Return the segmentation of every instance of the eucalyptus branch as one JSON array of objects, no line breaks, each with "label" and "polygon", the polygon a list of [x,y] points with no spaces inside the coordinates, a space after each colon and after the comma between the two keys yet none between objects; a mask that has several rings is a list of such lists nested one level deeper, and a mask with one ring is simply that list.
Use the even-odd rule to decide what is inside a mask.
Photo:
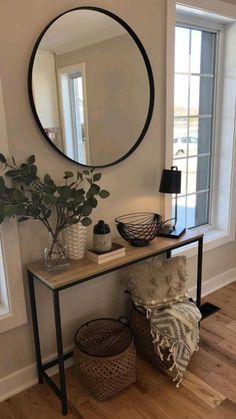
[{"label": "eucalyptus branch", "polygon": [[[0,176],[0,224],[6,219],[11,217],[15,217],[21,222],[31,219],[39,220],[51,234],[53,238],[53,243],[59,246],[58,235],[67,227],[79,221],[85,226],[91,224],[90,214],[98,206],[98,200],[106,198],[110,195],[108,191],[101,189],[98,183],[102,177],[101,173],[94,173],[93,169],[80,171],[75,174],[69,171],[64,172],[64,183],[56,183],[47,173],[42,180],[37,174],[38,169],[35,163],[35,156],[30,156],[24,163],[17,165],[13,156],[11,164],[4,155],[0,153],[0,163],[3,167],[4,177]],[[14,186],[10,188],[5,184],[5,178],[11,178]],[[56,216],[55,227],[53,227],[52,220]]]}]

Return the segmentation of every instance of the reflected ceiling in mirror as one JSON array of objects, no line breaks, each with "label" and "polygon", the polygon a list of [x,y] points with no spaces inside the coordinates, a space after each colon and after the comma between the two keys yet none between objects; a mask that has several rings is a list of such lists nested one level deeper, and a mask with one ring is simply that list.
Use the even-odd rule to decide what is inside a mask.
[{"label": "reflected ceiling in mirror", "polygon": [[29,93],[32,109],[37,122],[42,132],[49,142],[61,153],[70,159],[80,164],[95,167],[104,167],[117,163],[127,157],[136,148],[143,138],[150,122],[153,109],[154,95],[153,77],[149,61],[145,51],[140,41],[128,25],[118,17],[104,10],[93,8],[79,8],[67,12],[53,20],[44,30],[37,41],[32,54],[29,69]]}]

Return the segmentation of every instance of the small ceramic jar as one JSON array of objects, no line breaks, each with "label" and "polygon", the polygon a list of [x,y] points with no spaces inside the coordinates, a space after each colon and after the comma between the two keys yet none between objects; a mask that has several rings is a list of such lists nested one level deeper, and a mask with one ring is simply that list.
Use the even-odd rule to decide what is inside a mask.
[{"label": "small ceramic jar", "polygon": [[110,228],[108,224],[105,224],[103,220],[100,220],[94,227],[93,234],[94,250],[101,253],[110,251],[112,246],[112,245]]}]

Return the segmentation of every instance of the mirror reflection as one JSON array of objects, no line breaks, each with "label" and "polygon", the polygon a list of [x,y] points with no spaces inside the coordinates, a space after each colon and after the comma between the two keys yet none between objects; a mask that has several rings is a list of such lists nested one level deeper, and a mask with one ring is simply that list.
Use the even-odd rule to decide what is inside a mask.
[{"label": "mirror reflection", "polygon": [[34,59],[32,73],[32,91],[36,112],[42,128],[51,142],[68,157],[82,164],[92,166],[101,166],[108,165],[121,158],[132,148],[138,139],[145,124],[148,112],[150,97],[150,91],[148,75],[145,63],[138,47],[128,32],[116,21],[103,13],[96,11],[79,9],[68,12],[57,19],[44,34],[39,45]]}]

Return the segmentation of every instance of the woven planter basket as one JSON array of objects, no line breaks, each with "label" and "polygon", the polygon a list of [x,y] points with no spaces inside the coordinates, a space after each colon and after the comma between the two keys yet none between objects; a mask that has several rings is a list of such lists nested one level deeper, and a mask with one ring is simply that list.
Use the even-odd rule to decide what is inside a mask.
[{"label": "woven planter basket", "polygon": [[168,350],[163,351],[164,358],[163,362],[156,352],[155,353],[153,341],[150,331],[150,321],[146,317],[146,310],[140,307],[135,307],[134,304],[129,317],[129,325],[131,330],[133,334],[135,346],[139,354],[151,362],[158,367],[162,369],[169,369],[172,364],[173,364],[173,360],[168,361],[166,360],[169,354]]},{"label": "woven planter basket", "polygon": [[136,381],[136,352],[131,333],[127,325],[120,320],[108,319],[97,319],[84,325],[76,332],[75,339],[75,345],[74,358],[78,373],[95,398],[100,401],[108,399],[127,387]]}]

